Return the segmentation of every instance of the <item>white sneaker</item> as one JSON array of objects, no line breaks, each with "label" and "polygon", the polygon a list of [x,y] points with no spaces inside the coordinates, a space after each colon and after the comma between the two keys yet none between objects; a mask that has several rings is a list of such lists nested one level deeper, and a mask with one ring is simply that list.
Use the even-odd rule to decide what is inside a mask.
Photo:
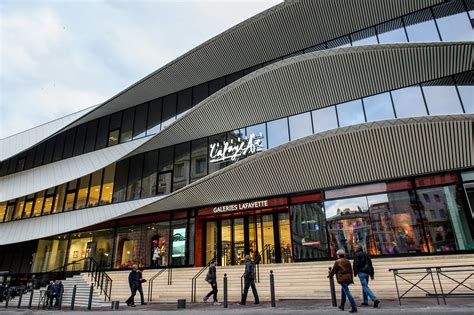
[{"label": "white sneaker", "polygon": [[207,303],[208,298],[206,297],[204,297],[203,300],[204,303]]},{"label": "white sneaker", "polygon": [[221,305],[221,303],[219,302],[213,302],[213,305]]}]

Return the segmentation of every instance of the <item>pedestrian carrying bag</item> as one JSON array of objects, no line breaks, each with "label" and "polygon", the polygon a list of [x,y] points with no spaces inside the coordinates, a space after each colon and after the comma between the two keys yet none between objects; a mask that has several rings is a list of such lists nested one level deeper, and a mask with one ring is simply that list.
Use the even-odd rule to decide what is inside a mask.
[{"label": "pedestrian carrying bag", "polygon": [[210,274],[211,273],[207,273],[205,280],[207,282],[210,284],[212,284],[212,278]]}]

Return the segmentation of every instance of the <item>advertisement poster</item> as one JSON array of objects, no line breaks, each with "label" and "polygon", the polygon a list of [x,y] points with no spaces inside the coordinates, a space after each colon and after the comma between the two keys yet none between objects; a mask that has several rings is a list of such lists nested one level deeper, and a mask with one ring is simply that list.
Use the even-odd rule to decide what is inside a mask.
[{"label": "advertisement poster", "polygon": [[186,228],[176,228],[178,229],[173,229],[173,238],[172,253],[172,257],[184,257],[185,255],[185,250],[186,232]]}]

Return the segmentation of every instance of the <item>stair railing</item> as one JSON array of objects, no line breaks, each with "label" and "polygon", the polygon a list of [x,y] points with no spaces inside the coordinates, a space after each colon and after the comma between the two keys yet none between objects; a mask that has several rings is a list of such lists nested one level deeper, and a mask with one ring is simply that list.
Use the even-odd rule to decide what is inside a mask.
[{"label": "stair railing", "polygon": [[[74,275],[75,273],[79,274],[80,270],[75,271],[75,266],[83,261],[85,261],[89,258],[84,258],[79,260],[68,263],[61,266],[53,269],[43,274],[42,274],[36,278],[40,287],[45,286],[47,286],[51,280],[65,280],[69,273],[71,274],[69,275]],[[72,270],[68,270],[72,266]]]},{"label": "stair railing", "polygon": [[166,271],[167,271],[168,276],[168,280],[167,284],[170,285],[172,285],[172,265],[168,265],[163,268],[157,273],[148,280],[148,300],[149,302],[152,301],[153,297],[153,284],[155,279],[157,278]]},{"label": "stair railing", "polygon": [[88,275],[93,281],[94,286],[99,289],[99,295],[104,294],[105,301],[111,301],[112,281],[110,277],[92,257],[88,257],[90,258],[85,258],[88,260],[88,264],[87,269]]},{"label": "stair railing", "polygon": [[[259,266],[262,261],[262,259],[264,259],[266,254],[270,249],[271,251],[271,244],[266,244],[260,252],[256,255],[254,260],[256,277],[255,281],[259,283],[260,283],[259,268]],[[243,294],[243,290],[244,282],[245,272],[244,272],[241,277],[241,294]]]},{"label": "stair railing", "polygon": [[192,279],[191,290],[191,303],[195,303],[196,301],[196,292],[197,280],[208,267],[217,260],[215,256],[211,259],[210,259],[206,265],[200,269]]}]

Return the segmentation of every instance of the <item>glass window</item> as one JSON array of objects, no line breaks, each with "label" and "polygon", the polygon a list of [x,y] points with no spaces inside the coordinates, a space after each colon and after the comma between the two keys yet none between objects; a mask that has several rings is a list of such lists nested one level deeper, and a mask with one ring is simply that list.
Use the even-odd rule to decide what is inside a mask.
[{"label": "glass window", "polygon": [[[246,69],[244,71],[244,76],[253,72],[261,68],[263,66],[259,64],[259,65],[254,66]],[[208,259],[207,261],[209,261]]]},{"label": "glass window", "polygon": [[112,146],[118,144],[119,141],[120,131],[121,130],[118,129],[110,131],[108,137],[108,141],[107,146]]},{"label": "glass window", "polygon": [[187,220],[185,219],[178,220],[172,221],[171,231],[172,237],[172,244],[171,251],[172,257],[171,264],[174,266],[182,266],[186,264],[186,255],[187,227],[186,229],[187,224]]},{"label": "glass window", "polygon": [[426,116],[427,114],[425,104],[421,90],[419,86],[411,86],[390,92],[392,96],[396,114],[397,118],[401,118],[421,116]]},{"label": "glass window", "polygon": [[185,112],[192,107],[192,89],[190,88],[185,90],[178,92],[177,105],[177,113],[178,115]]},{"label": "glass window", "polygon": [[61,160],[64,148],[65,139],[66,133],[64,132],[56,136],[56,138],[54,150],[53,161],[57,161]]},{"label": "glass window", "polygon": [[60,235],[52,237],[46,239],[42,239],[38,241],[38,245],[35,252],[31,269],[31,272],[49,272],[49,271],[60,267],[64,265],[69,241],[68,239],[68,235]]},{"label": "glass window", "polygon": [[405,23],[409,41],[412,42],[433,42],[440,41],[439,35],[437,30],[436,25],[430,10],[426,9],[404,17],[404,21]]},{"label": "glass window", "polygon": [[159,150],[159,158],[158,171],[159,173],[172,170],[173,168],[174,147],[168,147]]},{"label": "glass window", "polygon": [[361,100],[359,99],[337,105],[337,111],[339,122],[340,127],[364,123],[365,119]]},{"label": "glass window", "polygon": [[327,47],[326,43],[321,43],[323,44],[319,44],[311,47],[304,50],[304,53],[306,53],[318,51],[327,49]]},{"label": "glass window", "polygon": [[337,107],[333,106],[328,107],[312,111],[313,125],[314,133],[317,133],[332,129],[338,128],[338,125],[336,112],[336,108]]},{"label": "glass window", "polygon": [[13,220],[12,219],[12,217],[14,213],[15,209],[15,203],[13,202],[14,203],[9,202],[7,205],[6,212],[4,220],[5,222]]},{"label": "glass window", "polygon": [[14,157],[9,159],[8,162],[8,173],[6,174],[11,174],[15,172],[17,165],[17,158],[16,156]]},{"label": "glass window", "polygon": [[73,151],[74,147],[75,136],[77,128],[71,128],[73,129],[69,129],[66,133],[65,146],[64,144],[63,157],[64,159],[69,158],[73,155]]},{"label": "glass window", "polygon": [[433,12],[443,41],[464,41],[468,40],[470,41],[474,40],[473,31],[471,23],[468,15],[464,8],[462,1],[451,1],[451,2],[434,7]]},{"label": "glass window", "polygon": [[288,126],[288,122],[287,118],[284,118],[272,121],[271,121],[267,123],[268,139],[268,143],[269,149],[288,142],[289,140]]},{"label": "glass window", "polygon": [[176,118],[176,109],[177,97],[176,93],[164,97],[163,99],[162,120],[162,129],[163,129],[170,125]]},{"label": "glass window", "polygon": [[143,160],[144,154],[140,154],[134,156],[130,158],[130,166],[128,178],[127,200],[135,200],[140,198],[141,192],[142,168],[143,170]]},{"label": "glass window", "polygon": [[149,105],[149,113],[147,125],[147,130],[146,134],[149,135],[158,133],[160,131],[161,123],[162,102],[162,98],[158,99],[156,99],[150,102]]},{"label": "glass window", "polygon": [[208,84],[207,82],[194,87],[193,88],[193,105],[197,104],[203,100],[208,97]]},{"label": "glass window", "polygon": [[46,164],[52,162],[53,158],[55,142],[56,141],[56,137],[55,137],[48,139],[46,142],[46,147],[44,153],[42,164]]},{"label": "glass window", "polygon": [[171,172],[169,172],[165,173],[159,174],[158,178],[158,182],[157,195],[160,195],[167,194],[171,193],[171,178],[172,180]]},{"label": "glass window", "polygon": [[27,157],[18,157],[16,169],[15,171],[18,172],[23,171],[25,166],[26,158]]},{"label": "glass window", "polygon": [[113,202],[118,202],[125,201],[127,188],[128,171],[130,159],[128,158],[117,162],[116,167],[116,174],[114,183],[114,187]]},{"label": "glass window", "polygon": [[89,257],[93,258],[102,268],[110,268],[112,263],[112,252],[114,237],[114,231],[112,229],[92,231],[81,233],[71,233],[68,259],[68,263],[79,261],[74,265],[74,270],[84,270],[87,266],[84,260],[78,261],[78,260]]},{"label": "glass window", "polygon": [[290,133],[290,140],[294,140],[305,137],[312,134],[313,132],[311,117],[311,112],[307,112],[302,114],[294,115],[289,117]]},{"label": "glass window", "polygon": [[0,222],[3,222],[6,211],[7,203],[5,202],[1,202],[0,205]]},{"label": "glass window", "polygon": [[158,156],[158,150],[153,150],[155,151],[150,151],[145,153],[144,161],[144,165],[142,185],[142,198],[152,197],[152,196],[156,195],[157,183],[157,178]]},{"label": "glass window", "polygon": [[207,142],[207,138],[202,138],[204,139],[199,139],[192,142],[191,155],[191,183],[207,175],[207,166],[208,162],[207,157],[208,152],[207,149],[208,144]]},{"label": "glass window", "polygon": [[[209,137],[208,156],[211,156],[211,146],[217,146],[222,147],[224,142],[227,141],[227,134],[225,133],[221,133],[223,134],[216,135]],[[223,168],[229,164],[226,162],[209,162],[209,174],[210,174]],[[265,128],[264,124],[263,123],[263,128]]]},{"label": "glass window", "polygon": [[195,238],[195,219],[190,217],[189,222],[189,227],[187,235],[188,234],[189,235],[188,240],[188,246],[187,244],[188,251],[187,255],[188,259],[188,265],[194,265],[194,258]]},{"label": "glass window", "polygon": [[120,143],[123,143],[132,140],[133,132],[133,125],[135,113],[135,107],[133,107],[128,109],[123,112],[122,123],[120,137]]},{"label": "glass window", "polygon": [[461,98],[464,109],[466,113],[474,113],[474,89],[473,85],[474,85],[473,79],[474,73],[471,72],[460,74],[455,76],[455,80],[459,94]]},{"label": "glass window", "polygon": [[334,48],[349,47],[351,46],[350,37],[348,36],[344,36],[328,42],[327,43],[327,48],[329,49]]},{"label": "glass window", "polygon": [[243,77],[243,71],[240,71],[236,72],[226,76],[226,85],[228,85],[233,82]]},{"label": "glass window", "polygon": [[118,229],[116,237],[115,249],[115,253],[114,255],[115,259],[114,268],[127,269],[131,268],[132,264],[140,264],[142,260],[142,256],[140,248],[142,236],[141,226],[131,226],[127,227],[122,227]]},{"label": "glass window", "polygon": [[[33,167],[34,159],[35,155],[36,147],[34,147],[27,151],[27,157],[25,163],[25,170],[29,169]],[[2,175],[0,174],[0,176],[4,176]]]},{"label": "glass window", "polygon": [[[44,143],[40,143],[36,148],[34,163],[34,167],[36,167],[42,165],[43,156],[44,156],[45,147],[45,143],[43,142]],[[5,162],[2,164],[6,164]]]},{"label": "glass window", "polygon": [[113,193],[113,189],[115,173],[115,163],[108,166],[104,169],[104,173],[102,187],[101,194],[100,205],[104,205],[109,204],[112,202]]},{"label": "glass window", "polygon": [[293,241],[293,254],[296,259],[306,259],[323,258],[328,257],[328,248],[325,215],[321,203],[309,203],[307,204],[299,204],[290,207],[292,239]]},{"label": "glass window", "polygon": [[147,118],[148,112],[148,103],[146,103],[138,106],[136,106],[135,117],[134,121],[133,134],[133,139],[144,137],[146,133]]},{"label": "glass window", "polygon": [[[34,201],[34,194],[32,194],[27,197],[24,208],[22,218],[29,218],[31,215],[33,209]],[[0,216],[1,218],[1,214],[0,212]]]},{"label": "glass window", "polygon": [[211,95],[213,94],[225,86],[225,77],[221,77],[221,78],[216,79],[209,82],[209,95]]},{"label": "glass window", "polygon": [[403,43],[408,41],[406,35],[404,27],[401,19],[396,19],[382,24],[376,27],[379,41],[381,44],[390,43]]},{"label": "glass window", "polygon": [[40,216],[41,215],[44,201],[44,191],[41,191],[36,194],[36,195],[32,217]]},{"label": "glass window", "polygon": [[122,112],[117,112],[113,114],[112,113],[110,120],[109,126],[109,130],[121,129],[122,117]]},{"label": "glass window", "polygon": [[8,160],[7,160],[3,162],[0,162],[0,176],[5,176],[7,174],[7,170]]},{"label": "glass window", "polygon": [[[468,207],[463,207],[461,199],[462,189],[456,189],[455,185],[438,187],[417,190],[418,198],[422,205],[422,215],[427,227],[426,231],[431,252],[446,252],[456,250],[472,249],[474,246],[473,218]],[[426,194],[431,198],[421,198]]]},{"label": "glass window", "polygon": [[52,213],[55,213],[62,212],[64,208],[64,204],[66,195],[66,184],[61,184],[63,185],[58,186],[56,190],[55,198],[54,203],[54,207]]},{"label": "glass window", "polygon": [[74,206],[74,202],[76,194],[76,192],[68,192],[66,196],[65,207],[64,206],[64,211],[68,211],[73,210]]},{"label": "glass window", "polygon": [[53,209],[53,205],[54,199],[55,188],[51,188],[46,191],[46,195],[44,201],[43,215],[50,214]]},{"label": "glass window", "polygon": [[378,44],[374,26],[370,28],[361,31],[351,34],[352,47],[353,46],[369,45]]},{"label": "glass window", "polygon": [[372,235],[367,201],[366,197],[357,197],[327,201],[324,202],[329,238],[331,257],[336,257],[336,251],[343,248],[348,256],[352,256],[354,245],[359,244],[365,252],[371,255],[377,254]]},{"label": "glass window", "polygon": [[[261,137],[262,142],[262,146],[263,148],[267,148],[267,135],[265,122],[261,124],[255,125],[247,127],[247,136],[250,136],[251,134],[255,134],[256,136]],[[210,144],[212,143],[210,140]]]},{"label": "glass window", "polygon": [[79,183],[79,187],[77,196],[77,200],[75,205],[75,209],[81,209],[86,207],[87,203],[88,194],[89,190],[89,185],[91,176],[90,174],[80,178]]},{"label": "glass window", "polygon": [[82,154],[84,149],[85,140],[86,136],[87,124],[82,124],[77,127],[77,131],[74,146],[73,155],[76,156]]},{"label": "glass window", "polygon": [[430,115],[437,115],[448,114],[463,113],[462,107],[453,80],[450,78],[445,78],[443,79],[437,80],[426,83],[422,85],[422,87],[428,109]]},{"label": "glass window", "polygon": [[96,141],[98,126],[98,121],[97,119],[87,123],[87,130],[84,148],[84,153],[90,152],[94,150]]},{"label": "glass window", "polygon": [[101,186],[102,176],[103,170],[101,169],[92,174],[91,182],[90,186],[90,190],[88,198],[88,207],[93,207],[98,205],[99,203],[100,192]]},{"label": "glass window", "polygon": [[190,144],[188,141],[187,143],[183,143],[175,146],[175,157],[173,173],[174,174],[173,179],[173,192],[189,184],[190,176],[189,168],[190,164]]},{"label": "glass window", "polygon": [[372,121],[390,119],[395,118],[391,98],[389,92],[371,96],[363,99],[363,103],[367,119],[367,121]]},{"label": "glass window", "polygon": [[97,139],[95,149],[98,150],[106,147],[109,141],[109,129],[110,117],[109,115],[99,119]]},{"label": "glass window", "polygon": [[144,225],[143,230],[145,234],[145,266],[155,268],[168,265],[169,233],[170,235],[170,224],[169,220],[164,222],[154,223]]},{"label": "glass window", "polygon": [[25,197],[22,197],[16,200],[16,202],[15,209],[13,217],[13,220],[16,220],[21,219],[25,203]]}]

